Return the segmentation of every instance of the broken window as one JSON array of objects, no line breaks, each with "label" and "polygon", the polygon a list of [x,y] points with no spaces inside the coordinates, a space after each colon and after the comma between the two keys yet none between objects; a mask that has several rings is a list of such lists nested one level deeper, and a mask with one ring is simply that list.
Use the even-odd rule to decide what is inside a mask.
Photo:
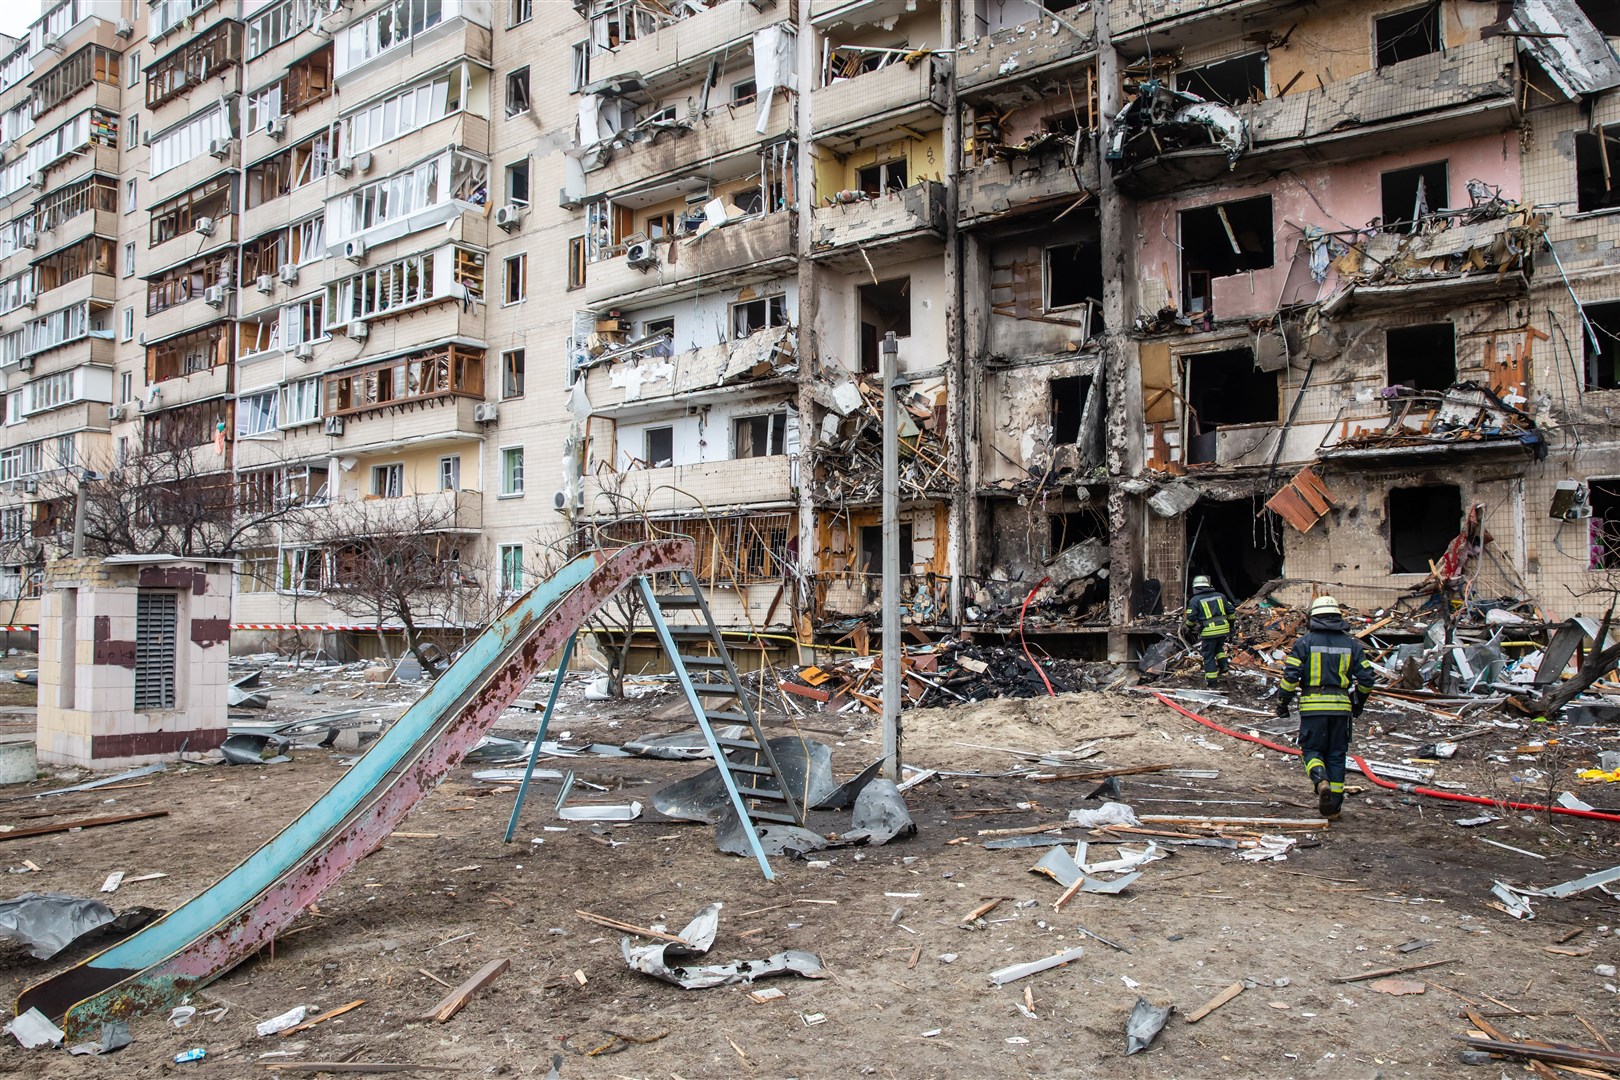
[{"label": "broken window", "polygon": [[1584,390],[1620,389],[1620,300],[1582,306],[1585,362]]},{"label": "broken window", "polygon": [[520,303],[526,299],[526,254],[519,254],[505,258],[504,265],[504,302],[508,305]]},{"label": "broken window", "polygon": [[1383,173],[1381,177],[1382,203],[1382,220],[1385,228],[1395,232],[1412,233],[1417,222],[1428,214],[1448,208],[1448,169],[1445,160],[1425,165]]},{"label": "broken window", "polygon": [[1430,563],[1440,558],[1459,531],[1462,519],[1461,488],[1453,484],[1391,489],[1388,496],[1388,532],[1394,573],[1428,574],[1431,570]]},{"label": "broken window", "polygon": [[777,412],[769,415],[736,418],[733,423],[734,458],[740,459],[785,454],[786,412]]},{"label": "broken window", "polygon": [[644,464],[650,467],[665,467],[673,464],[673,426],[646,429],[644,433]]},{"label": "broken window", "polygon": [[1596,131],[1577,133],[1575,139],[1577,182],[1577,210],[1582,213],[1620,207],[1620,127],[1600,127]]},{"label": "broken window", "polygon": [[403,464],[393,463],[385,465],[373,466],[371,470],[371,495],[380,498],[397,498],[402,496],[404,480]]},{"label": "broken window", "polygon": [[1592,23],[1599,33],[1609,37],[1620,36],[1620,7],[1616,7],[1611,0],[1576,0],[1576,5]]},{"label": "broken window", "polygon": [[1588,480],[1588,500],[1592,513],[1589,523],[1590,545],[1590,570],[1620,570],[1620,479]]},{"label": "broken window", "polygon": [[1213,279],[1270,267],[1274,264],[1274,238],[1270,195],[1180,211],[1180,240],[1182,249],[1184,312],[1213,312]]},{"label": "broken window", "polygon": [[642,337],[650,337],[662,335],[673,341],[675,330],[675,317],[670,317],[644,320]]},{"label": "broken window", "polygon": [[1279,373],[1263,371],[1256,367],[1252,349],[1245,347],[1182,357],[1186,382],[1185,401],[1190,414],[1188,422],[1188,463],[1216,461],[1216,431],[1225,426],[1276,422],[1279,418]]},{"label": "broken window", "polygon": [[506,85],[505,116],[510,119],[530,112],[530,69],[526,66],[507,75]]},{"label": "broken window", "polygon": [[1080,438],[1081,420],[1091,383],[1090,376],[1072,376],[1052,379],[1049,384],[1050,410],[1052,430],[1052,443],[1057,446],[1078,443]]},{"label": "broken window", "polygon": [[571,291],[586,287],[586,240],[584,236],[571,238],[568,243],[568,276],[567,289]]},{"label": "broken window", "polygon": [[1456,383],[1456,351],[1455,328],[1450,322],[1390,329],[1386,331],[1387,386],[1405,386],[1415,390],[1442,391]]},{"label": "broken window", "polygon": [[1050,514],[1048,518],[1049,530],[1049,553],[1054,555],[1086,541],[1094,539],[1106,540],[1109,534],[1106,518],[1097,508],[1089,506],[1081,510]]},{"label": "broken window", "polygon": [[506,199],[510,205],[527,206],[530,200],[530,160],[526,157],[520,161],[507,165],[505,169]]},{"label": "broken window", "polygon": [[525,349],[508,350],[502,354],[502,399],[508,399],[522,397],[524,393],[525,365]]},{"label": "broken window", "polygon": [[673,238],[676,234],[676,216],[673,210],[651,214],[646,219],[642,230],[649,240],[656,240]]},{"label": "broken window", "polygon": [[1225,501],[1201,498],[1187,513],[1185,522],[1188,550],[1185,562],[1186,581],[1197,575],[1209,576],[1215,585],[1236,603],[1251,597],[1269,582],[1283,576],[1282,532],[1280,518],[1261,504],[1259,498],[1251,497]]},{"label": "broken window", "polygon": [[1046,306],[1048,310],[1081,305],[1089,302],[1100,307],[1103,289],[1100,249],[1090,244],[1068,244],[1047,248],[1045,252]]},{"label": "broken window", "polygon": [[885,193],[904,190],[907,186],[907,172],[905,159],[901,158],[864,167],[856,171],[856,187],[870,197],[875,198]]},{"label": "broken window", "polygon": [[1231,106],[1235,106],[1265,99],[1267,91],[1267,74],[1266,53],[1262,51],[1213,62],[1179,72],[1176,76],[1176,89]]},{"label": "broken window", "polygon": [[733,304],[731,308],[732,314],[733,336],[740,339],[766,327],[780,327],[788,325],[785,295],[776,295],[751,301]]},{"label": "broken window", "polygon": [[888,332],[894,332],[897,338],[908,338],[911,333],[911,312],[909,288],[909,276],[876,283],[860,285],[857,290],[860,319],[860,338],[861,372],[876,373],[881,370],[880,343]]},{"label": "broken window", "polygon": [[[882,575],[883,537],[883,527],[879,525],[869,525],[860,527],[861,563],[858,573],[876,575]],[[913,565],[913,532],[911,524],[900,524],[898,528],[899,538],[899,562],[902,575],[910,573]]]},{"label": "broken window", "polygon": [[1441,24],[1441,5],[1439,0],[1433,0],[1421,7],[1385,16],[1374,21],[1374,41],[1377,67],[1381,69],[1403,61],[1438,52],[1444,45]]},{"label": "broken window", "polygon": [[735,106],[740,106],[755,101],[757,96],[757,82],[753,79],[747,79],[734,84],[731,89],[731,103]]}]

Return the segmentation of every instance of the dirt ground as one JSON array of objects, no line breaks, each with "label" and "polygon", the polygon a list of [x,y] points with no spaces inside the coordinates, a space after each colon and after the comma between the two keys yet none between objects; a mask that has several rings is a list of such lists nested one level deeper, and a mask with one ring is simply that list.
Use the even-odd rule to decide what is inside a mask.
[{"label": "dirt ground", "polygon": [[[525,807],[517,843],[500,842],[514,796],[474,781],[465,766],[410,815],[396,836],[349,874],[267,950],[195,997],[199,1019],[178,1031],[159,1016],[133,1022],[134,1044],[104,1059],[0,1046],[0,1077],[250,1076],[283,1061],[413,1062],[471,1075],[544,1077],[559,1052],[562,1078],[1097,1076],[1388,1077],[1522,1074],[1516,1063],[1467,1068],[1456,1057],[1467,1002],[1507,1033],[1578,1044],[1620,1043],[1615,981],[1593,967],[1620,963],[1620,910],[1604,892],[1535,903],[1537,919],[1521,923],[1487,906],[1493,880],[1546,886],[1620,863],[1613,825],[1495,810],[1501,821],[1475,829],[1453,823],[1488,811],[1374,789],[1353,794],[1342,821],[1309,832],[1283,862],[1248,863],[1223,850],[1182,846],[1119,895],[1078,895],[1056,914],[1057,884],[1028,872],[1041,850],[984,850],[976,832],[1060,821],[1097,785],[1006,776],[936,776],[906,793],[920,833],[887,846],[776,859],[773,883],[751,861],[717,853],[710,828],[645,816],[631,825],[594,827],[554,818],[555,782],[542,784]],[[351,752],[302,748],[287,765],[184,765],[117,789],[0,803],[0,828],[159,809],[167,818],[0,843],[9,889],[94,896],[109,871],[167,874],[104,897],[115,907],[171,907],[196,894],[286,824],[342,774]],[[1093,693],[908,713],[907,758],[918,766],[996,774],[1024,764],[1014,751],[1054,751],[1101,740],[1086,769],[1150,765],[1219,771],[1213,780],[1150,773],[1120,778],[1121,798],[1139,813],[1311,817],[1295,760],[1205,729],[1140,693]],[[617,934],[578,918],[576,909],[676,931],[709,901],[724,903],[713,961],[763,957],[788,948],[817,953],[831,976],[686,991],[627,970]],[[1526,725],[1471,737],[1438,769],[1440,781],[1538,799],[1567,787],[1598,807],[1620,804],[1600,783],[1573,788],[1572,772],[1617,743],[1611,728],[1536,731]],[[671,694],[592,704],[571,679],[552,736],[601,743],[687,728]],[[392,716],[414,691],[366,688],[351,672],[272,676],[272,716],[364,708]],[[1480,725],[1371,709],[1358,731],[1357,751],[1397,763],[1436,734]],[[701,766],[636,758],[574,760],[580,777],[637,799]],[[878,755],[872,717],[809,714],[798,723],[834,747],[835,771],[848,777]],[[512,967],[446,1024],[417,1020],[454,985],[497,956]],[[358,1009],[291,1037],[255,1038],[253,1024],[304,1003],[328,1010],[364,998]],[[1139,996],[1177,1009],[1149,1050],[1125,1057],[1124,1020]],[[11,994],[79,957],[34,961],[16,942],[0,941],[0,972]],[[987,973],[1079,945],[1081,959],[997,990]],[[1424,992],[1392,997],[1346,975],[1442,960],[1409,976]],[[1239,683],[1232,702],[1259,711],[1206,710],[1225,725],[1271,724],[1255,683]],[[1196,1024],[1184,1017],[1236,981],[1247,990]],[[988,897],[1009,897],[976,929],[962,917]],[[533,731],[536,713],[512,709],[501,730]],[[0,798],[63,785],[74,773],[0,792]],[[205,1061],[176,1066],[173,1055],[206,1047]],[[757,1004],[748,993],[769,986],[786,996]],[[1115,850],[1093,841],[1092,859]]]}]

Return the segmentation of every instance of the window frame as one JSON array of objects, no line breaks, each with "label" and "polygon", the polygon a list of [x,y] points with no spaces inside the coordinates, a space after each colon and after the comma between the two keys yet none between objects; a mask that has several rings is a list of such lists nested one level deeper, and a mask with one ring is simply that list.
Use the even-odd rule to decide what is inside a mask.
[{"label": "window frame", "polygon": [[499,447],[499,498],[519,498],[525,494],[525,446],[520,444]]}]

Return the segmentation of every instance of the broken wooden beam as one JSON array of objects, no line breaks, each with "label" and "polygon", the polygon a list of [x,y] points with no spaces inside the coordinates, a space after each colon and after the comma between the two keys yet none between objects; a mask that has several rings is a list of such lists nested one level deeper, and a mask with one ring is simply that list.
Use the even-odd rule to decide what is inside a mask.
[{"label": "broken wooden beam", "polygon": [[51,825],[46,825],[0,833],[0,841],[5,841],[111,825],[168,816],[169,811],[162,810],[131,814],[72,820]]},{"label": "broken wooden beam", "polygon": [[1358,974],[1332,979],[1336,983],[1349,983],[1396,975],[1429,968],[1457,963],[1458,961],[1451,959],[1445,959],[1418,964],[1369,970]]},{"label": "broken wooden beam", "polygon": [[691,944],[680,936],[615,920],[580,909],[576,909],[575,914],[583,920],[612,929],[686,946]]},{"label": "broken wooden beam", "polygon": [[1217,1009],[1239,996],[1244,990],[1244,984],[1240,982],[1235,982],[1220,992],[1216,996],[1199,1008],[1186,1016],[1186,1023],[1196,1023]]},{"label": "broken wooden beam", "polygon": [[504,973],[510,966],[510,959],[500,958],[489,962],[465,982],[452,991],[420,1018],[424,1020],[434,1019],[442,1023],[447,1021],[468,1004],[474,994]]}]

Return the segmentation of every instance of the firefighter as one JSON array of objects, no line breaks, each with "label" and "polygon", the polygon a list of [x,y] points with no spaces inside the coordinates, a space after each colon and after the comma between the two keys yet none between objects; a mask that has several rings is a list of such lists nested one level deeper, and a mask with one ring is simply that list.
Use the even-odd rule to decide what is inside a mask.
[{"label": "firefighter", "polygon": [[1232,607],[1229,600],[1213,587],[1208,576],[1199,575],[1192,580],[1193,592],[1186,611],[1185,622],[1187,627],[1197,631],[1203,660],[1203,670],[1207,685],[1214,685],[1219,676],[1227,672],[1229,664],[1227,642],[1232,630]]},{"label": "firefighter", "polygon": [[1320,813],[1329,820],[1337,820],[1341,812],[1352,718],[1360,715],[1374,685],[1374,669],[1366,657],[1362,644],[1349,635],[1338,602],[1329,595],[1316,598],[1310,606],[1307,632],[1299,637],[1285,660],[1276,716],[1287,719],[1294,696],[1299,696],[1300,726],[1298,735],[1305,771],[1317,794]]}]

